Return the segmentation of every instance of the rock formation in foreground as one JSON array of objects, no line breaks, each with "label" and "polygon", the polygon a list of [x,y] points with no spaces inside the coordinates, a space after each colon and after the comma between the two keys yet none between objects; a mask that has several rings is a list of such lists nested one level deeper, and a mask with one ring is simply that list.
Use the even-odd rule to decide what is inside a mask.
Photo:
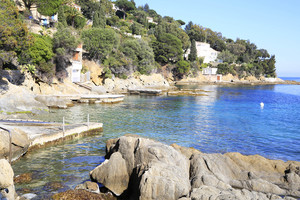
[{"label": "rock formation in foreground", "polygon": [[14,174],[13,170],[7,160],[4,159],[0,159],[0,200],[14,200],[17,196],[14,185],[13,180]]},{"label": "rock formation in foreground", "polygon": [[234,199],[257,199],[261,200],[290,199],[300,198],[300,163],[293,161],[284,162],[279,160],[269,160],[258,155],[250,156],[245,156],[238,153],[216,154],[206,154],[191,148],[186,148],[175,145],[169,146],[153,140],[134,136],[123,136],[116,139],[112,139],[107,142],[107,149],[106,160],[99,166],[90,172],[91,179],[103,185],[121,199],[138,199],[147,200],[151,199],[162,200],[180,199],[183,200]]}]

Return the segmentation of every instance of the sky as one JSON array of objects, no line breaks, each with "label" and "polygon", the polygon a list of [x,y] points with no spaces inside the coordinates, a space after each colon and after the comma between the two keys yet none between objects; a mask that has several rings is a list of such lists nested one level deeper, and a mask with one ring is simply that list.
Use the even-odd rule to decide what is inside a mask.
[{"label": "sky", "polygon": [[268,50],[269,54],[275,55],[276,61],[276,68],[278,77],[300,77],[300,0],[135,0],[137,7],[148,3],[149,6],[162,16],[168,16],[172,17],[176,20],[180,19],[187,23],[191,21],[195,24],[203,26],[222,33],[224,37],[234,39],[238,38],[248,40],[257,45],[258,49],[262,48]]}]

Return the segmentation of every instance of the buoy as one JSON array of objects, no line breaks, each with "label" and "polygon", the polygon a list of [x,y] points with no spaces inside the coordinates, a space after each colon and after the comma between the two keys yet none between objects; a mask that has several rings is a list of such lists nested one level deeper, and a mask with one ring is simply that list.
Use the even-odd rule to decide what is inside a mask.
[{"label": "buoy", "polygon": [[262,101],[260,104],[261,109],[262,108],[264,108],[264,103]]}]

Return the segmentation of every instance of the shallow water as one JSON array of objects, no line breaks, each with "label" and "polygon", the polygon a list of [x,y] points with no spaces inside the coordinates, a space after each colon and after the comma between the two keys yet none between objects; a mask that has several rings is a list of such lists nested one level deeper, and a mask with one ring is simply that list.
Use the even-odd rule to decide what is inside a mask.
[{"label": "shallow water", "polygon": [[[104,129],[103,136],[88,137],[52,147],[36,150],[13,164],[15,174],[33,172],[34,180],[29,184],[17,185],[18,190],[31,187],[32,192],[42,195],[57,191],[46,185],[50,182],[57,181],[64,184],[63,190],[74,187],[83,181],[89,178],[88,173],[102,161],[105,151],[105,141],[110,138],[114,138],[127,133],[136,134],[152,138],[169,144],[174,143],[188,147],[193,147],[207,153],[222,153],[236,151],[245,154],[259,154],[271,159],[294,160],[300,161],[300,86],[296,85],[241,86],[212,86],[183,86],[185,87],[202,89],[207,96],[187,97],[179,97],[161,96],[157,97],[137,96],[128,96],[123,103],[111,105],[87,105],[81,104],[66,110],[53,110],[48,114],[36,118],[50,121],[62,121],[63,116],[69,122],[86,122],[88,113],[91,121],[104,123]],[[260,108],[260,102],[264,102],[264,108]]]}]

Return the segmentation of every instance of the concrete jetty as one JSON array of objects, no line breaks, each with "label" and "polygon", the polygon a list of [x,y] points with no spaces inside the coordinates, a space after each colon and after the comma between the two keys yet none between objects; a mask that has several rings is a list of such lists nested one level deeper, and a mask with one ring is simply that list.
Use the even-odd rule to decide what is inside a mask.
[{"label": "concrete jetty", "polygon": [[[0,127],[1,127],[10,131],[11,138],[9,138],[9,134],[4,131],[0,131],[1,142],[0,143],[0,158],[7,158],[11,157],[11,160],[16,160],[28,151],[32,149],[38,148],[49,145],[56,144],[60,142],[89,135],[95,135],[100,134],[103,130],[103,123],[92,123],[92,122],[76,124],[68,124],[64,125],[61,123],[57,123],[37,121],[10,120],[0,120]],[[9,142],[11,140],[11,146],[10,146]],[[8,152],[10,148],[12,152]]]},{"label": "concrete jetty", "polygon": [[108,94],[110,95],[82,95],[79,100],[79,102],[92,103],[115,103],[122,102],[124,99],[125,95],[114,95]]}]

